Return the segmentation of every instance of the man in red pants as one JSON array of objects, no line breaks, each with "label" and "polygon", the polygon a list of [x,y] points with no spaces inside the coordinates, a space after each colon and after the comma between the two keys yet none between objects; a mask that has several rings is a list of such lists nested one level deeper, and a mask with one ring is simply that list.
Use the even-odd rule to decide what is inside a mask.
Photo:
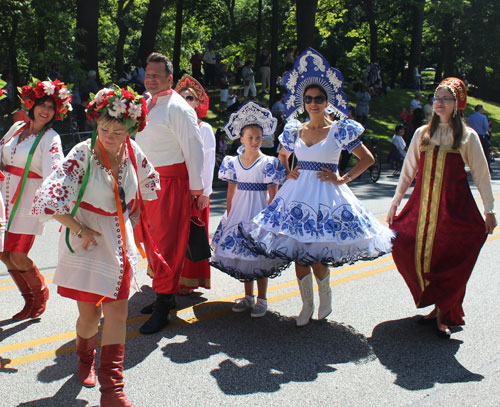
[{"label": "man in red pants", "polygon": [[160,252],[173,271],[173,275],[153,275],[153,288],[157,293],[157,298],[153,306],[152,316],[140,329],[141,333],[150,334],[160,331],[168,322],[169,311],[175,306],[175,295],[178,291],[189,235],[189,225],[191,213],[191,200],[203,192],[202,172],[203,166],[203,145],[198,126],[196,113],[179,94],[172,89],[173,71],[172,63],[166,56],[153,52],[147,59],[146,72],[144,84],[151,97],[148,101],[148,123],[144,130],[136,135],[136,141],[160,174],[161,190],[157,192],[158,199],[154,201],[146,201],[146,206],[151,234]]}]

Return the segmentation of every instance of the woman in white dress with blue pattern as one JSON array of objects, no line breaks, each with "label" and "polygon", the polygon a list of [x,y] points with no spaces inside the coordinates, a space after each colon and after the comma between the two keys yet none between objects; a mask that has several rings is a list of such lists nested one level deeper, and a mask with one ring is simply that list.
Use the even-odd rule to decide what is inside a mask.
[{"label": "woman in white dress with blue pattern", "polygon": [[[280,274],[283,264],[279,259],[268,259],[249,250],[243,243],[243,237],[238,229],[238,224],[248,222],[271,202],[278,189],[278,185],[285,181],[285,169],[277,158],[264,155],[260,150],[264,134],[273,134],[277,122],[268,110],[253,102],[249,102],[242,106],[238,112],[232,114],[229,122],[225,127],[226,133],[233,139],[241,136],[242,152],[237,157],[226,156],[220,166],[219,178],[228,182],[227,210],[213,237],[212,244],[215,248],[210,264],[233,277],[245,282],[245,296],[234,305],[233,311],[242,312],[251,308],[251,317],[261,317],[266,313],[267,307],[266,293],[268,277],[275,277]],[[256,303],[253,294],[253,280],[257,280],[258,296]]]},{"label": "woman in white dress with blue pattern", "polygon": [[[373,156],[358,138],[364,129],[358,122],[343,119],[332,123],[325,115],[325,110],[328,105],[344,117],[348,109],[345,96],[333,78],[337,78],[342,84],[340,72],[330,67],[320,54],[309,48],[301,56],[285,81],[289,88],[286,103],[291,115],[304,105],[310,119],[305,125],[294,119],[288,122],[280,139],[282,146],[279,156],[287,171],[287,180],[270,205],[258,214],[250,225],[241,225],[240,230],[244,235],[250,249],[271,259],[281,259],[284,265],[294,261],[303,307],[296,320],[298,327],[309,323],[314,309],[313,290],[311,268],[318,283],[320,301],[317,319],[325,319],[332,312],[329,265],[334,267],[360,260],[373,259],[391,251],[393,234],[388,228],[380,224],[376,219],[359,201],[345,184],[362,174],[373,162]],[[351,171],[341,177],[337,170],[340,154],[343,149],[357,156],[360,160]],[[297,165],[292,171],[289,167],[289,157],[293,152],[297,158]],[[294,73],[300,72],[298,81],[294,82]]]}]

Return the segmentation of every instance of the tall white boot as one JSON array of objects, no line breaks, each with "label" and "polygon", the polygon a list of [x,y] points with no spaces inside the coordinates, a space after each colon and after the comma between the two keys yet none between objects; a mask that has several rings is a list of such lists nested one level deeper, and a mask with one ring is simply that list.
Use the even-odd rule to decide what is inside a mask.
[{"label": "tall white boot", "polygon": [[312,273],[310,273],[298,281],[301,297],[303,305],[300,313],[296,319],[296,325],[299,327],[304,326],[308,324],[312,316],[314,309],[313,287],[312,280]]},{"label": "tall white boot", "polygon": [[319,299],[318,319],[320,320],[326,318],[332,311],[332,291],[330,285],[330,274],[329,272],[323,280],[316,279],[318,285]]}]

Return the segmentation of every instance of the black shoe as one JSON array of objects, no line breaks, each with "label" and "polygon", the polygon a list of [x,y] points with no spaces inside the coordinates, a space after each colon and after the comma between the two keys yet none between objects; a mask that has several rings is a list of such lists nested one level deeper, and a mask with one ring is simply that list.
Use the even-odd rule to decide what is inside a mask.
[{"label": "black shoe", "polygon": [[157,294],[157,298],[154,304],[152,315],[140,329],[141,334],[153,334],[158,332],[168,324],[169,320],[169,311],[175,307],[175,298],[173,294]]},{"label": "black shoe", "polygon": [[426,318],[424,316],[420,316],[416,321],[417,324],[425,326],[429,326],[431,325],[436,324],[436,317]]},{"label": "black shoe", "polygon": [[451,331],[448,328],[444,331],[440,329],[436,326],[436,334],[439,338],[444,339],[450,339],[451,335]]},{"label": "black shoe", "polygon": [[150,304],[141,309],[140,313],[141,312],[143,314],[152,314],[154,307],[155,302],[154,302]]}]

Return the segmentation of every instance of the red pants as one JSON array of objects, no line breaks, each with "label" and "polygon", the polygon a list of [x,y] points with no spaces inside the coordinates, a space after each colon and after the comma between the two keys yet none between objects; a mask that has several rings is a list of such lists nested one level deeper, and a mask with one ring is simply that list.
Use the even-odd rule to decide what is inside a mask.
[{"label": "red pants", "polygon": [[148,215],[149,230],[160,252],[172,270],[173,276],[166,285],[162,284],[162,294],[174,294],[178,293],[181,275],[183,268],[189,235],[189,224],[191,213],[191,199],[187,169],[184,163],[156,168],[160,175],[161,190],[157,191],[158,199],[145,202]]}]

